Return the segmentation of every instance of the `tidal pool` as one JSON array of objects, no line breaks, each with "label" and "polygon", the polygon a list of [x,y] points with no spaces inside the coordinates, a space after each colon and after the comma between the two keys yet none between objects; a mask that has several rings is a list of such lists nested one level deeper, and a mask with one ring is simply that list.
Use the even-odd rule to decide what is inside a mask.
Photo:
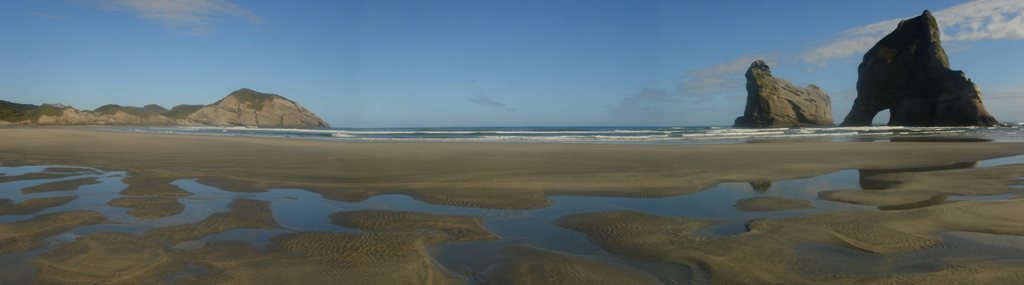
[{"label": "tidal pool", "polygon": [[[269,201],[275,221],[284,229],[231,229],[174,245],[179,250],[190,251],[215,240],[243,240],[264,248],[277,235],[305,231],[356,233],[361,230],[332,224],[328,216],[337,212],[363,210],[406,211],[482,217],[487,229],[499,236],[496,240],[442,244],[429,248],[434,260],[450,271],[466,276],[471,283],[495,264],[502,248],[511,245],[526,245],[573,255],[584,256],[645,271],[668,284],[707,281],[701,272],[683,266],[630,259],[606,252],[593,243],[583,234],[553,225],[554,220],[568,215],[592,212],[626,210],[666,216],[720,221],[715,225],[701,230],[699,234],[710,237],[733,235],[745,232],[747,223],[757,219],[793,217],[839,211],[876,211],[880,208],[818,199],[820,191],[859,189],[866,191],[883,190],[892,185],[870,178],[882,173],[918,172],[1024,163],[1024,155],[983,161],[914,169],[872,170],[849,169],[806,178],[775,181],[725,182],[691,194],[658,198],[637,198],[574,196],[548,196],[553,202],[550,207],[528,210],[497,210],[448,206],[425,203],[404,195],[379,195],[360,202],[348,202],[325,199],[319,194],[299,189],[272,189],[258,193],[229,192],[188,179],[175,180],[172,184],[192,194],[175,199],[185,207],[180,213],[157,219],[141,219],[128,214],[129,209],[107,205],[111,200],[125,196],[119,193],[128,186],[121,181],[128,176],[124,171],[109,171],[77,166],[0,166],[0,191],[0,197],[9,205],[40,198],[76,196],[75,200],[27,214],[0,215],[0,223],[11,223],[29,220],[36,216],[75,210],[89,210],[101,213],[110,221],[103,224],[79,227],[47,238],[48,247],[0,256],[0,283],[25,283],[31,280],[34,270],[30,262],[32,258],[61,244],[73,241],[78,237],[98,232],[121,232],[139,234],[155,228],[200,222],[213,214],[229,211],[228,204],[237,199]],[[797,249],[804,260],[820,260],[819,266],[808,266],[808,271],[845,268],[847,263],[865,264],[857,269],[866,272],[882,271],[899,272],[931,269],[946,264],[919,260],[943,254],[973,254],[995,256],[1021,253],[1020,238],[998,238],[972,233],[947,233],[942,236],[949,244],[967,244],[966,248],[983,248],[981,252],[959,251],[954,247],[920,252],[918,256],[877,256],[829,245],[807,245]],[[758,197],[776,197],[811,202],[812,208],[779,211],[749,212],[737,210],[736,201]],[[22,189],[48,183],[67,181],[82,178],[97,178],[98,184],[84,185],[72,190],[23,194]],[[902,208],[925,207],[957,200],[973,199],[1000,200],[1019,198],[1019,193],[984,196],[947,196]],[[188,272],[203,272],[202,268],[190,265]]]}]

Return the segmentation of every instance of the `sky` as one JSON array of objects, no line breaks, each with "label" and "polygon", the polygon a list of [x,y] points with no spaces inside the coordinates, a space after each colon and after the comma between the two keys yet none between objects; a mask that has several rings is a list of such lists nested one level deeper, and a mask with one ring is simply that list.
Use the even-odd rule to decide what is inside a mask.
[{"label": "sky", "polygon": [[0,0],[0,99],[29,104],[61,103],[88,110],[110,103],[137,106],[156,103],[168,108],[180,104],[209,104],[242,87],[282,95],[300,103],[336,127],[601,126],[676,126],[729,125],[742,114],[746,98],[744,73],[754,59],[767,60],[775,75],[799,85],[816,84],[831,95],[835,121],[841,123],[856,96],[857,67],[863,54],[901,20],[931,9],[943,31],[943,42],[953,69],[963,70],[981,87],[987,108],[1000,121],[1024,121],[1024,20],[1024,1],[1008,0],[705,1],[566,0],[546,1],[412,1],[68,0]]}]

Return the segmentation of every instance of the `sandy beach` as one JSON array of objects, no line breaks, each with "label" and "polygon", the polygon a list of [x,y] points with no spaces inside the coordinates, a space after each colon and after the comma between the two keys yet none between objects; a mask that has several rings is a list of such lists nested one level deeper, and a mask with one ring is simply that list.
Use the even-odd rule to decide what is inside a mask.
[{"label": "sandy beach", "polygon": [[[49,195],[25,200],[0,199],[0,217],[20,214],[22,218],[0,224],[0,254],[39,251],[28,257],[36,273],[6,274],[23,266],[0,270],[0,281],[32,281],[51,284],[84,283],[131,284],[157,282],[205,284],[271,284],[277,282],[372,284],[582,284],[581,279],[612,284],[739,283],[926,283],[1022,282],[1021,262],[980,255],[947,256],[938,267],[899,271],[896,263],[868,268],[856,274],[837,274],[807,264],[815,262],[801,249],[809,245],[830,246],[882,258],[925,252],[940,256],[946,248],[970,248],[972,243],[949,245],[943,237],[950,232],[981,233],[1023,239],[1024,209],[1019,194],[1024,165],[1010,163],[982,168],[975,162],[1024,154],[1024,144],[987,142],[813,142],[665,145],[493,143],[361,143],[271,138],[172,135],[39,127],[0,129],[0,163],[4,166],[65,166],[40,172],[0,176],[5,195]],[[558,206],[553,197],[596,197],[648,199],[695,194],[725,182],[746,184],[753,197],[729,202],[728,211],[795,214],[751,219],[742,233],[709,236],[700,232],[721,222],[714,219],[649,214],[628,210],[579,210],[570,215],[550,217],[549,228],[593,243],[591,251],[606,255],[589,256],[506,241],[496,255],[485,257],[494,265],[475,273],[446,267],[433,257],[435,245],[492,242],[500,238],[490,219],[472,213],[530,213]],[[300,230],[280,220],[282,216],[270,189],[296,189],[316,193],[328,201],[358,205],[395,194],[413,197],[421,208],[450,207],[464,214],[430,214],[385,203],[378,209],[355,210],[336,207],[330,215],[300,218],[351,229],[333,232]],[[74,228],[107,223],[103,213],[85,209],[49,213],[46,208],[74,207],[86,189],[107,187],[105,183],[122,183],[115,196],[101,202],[138,221],[163,221],[184,216],[192,221],[136,229],[134,233],[108,233],[100,228],[69,241],[49,244],[47,239]],[[859,189],[830,188],[803,199],[773,197],[772,181],[797,180],[844,170],[859,172]],[[199,197],[187,182],[238,194],[208,215],[191,217],[188,204]],[[269,238],[265,247],[227,238],[185,248],[179,244],[242,229],[286,232]],[[630,266],[634,260],[692,269],[692,280],[676,280]],[[817,210],[819,202],[857,209],[848,211]],[[123,176],[79,177],[96,171],[123,172]],[[1024,252],[1024,243],[1010,243],[1013,250]],[[139,262],[160,261],[144,267]]]},{"label": "sandy beach", "polygon": [[[197,179],[202,183],[237,192],[261,192],[271,188],[298,188],[313,191],[332,199],[358,201],[374,195],[398,193],[431,203],[497,209],[523,209],[544,207],[550,204],[548,195],[585,195],[643,197],[659,197],[691,193],[720,182],[769,181],[811,176],[843,169],[895,169],[945,165],[1002,157],[1024,153],[1024,145],[1011,143],[814,143],[698,145],[527,144],[503,143],[337,143],[307,140],[231,137],[169,135],[93,131],[74,128],[3,129],[4,140],[0,142],[0,160],[5,164],[72,165],[130,172],[125,195],[178,196],[188,194],[169,183],[177,179]],[[65,186],[56,184],[36,191]]]}]

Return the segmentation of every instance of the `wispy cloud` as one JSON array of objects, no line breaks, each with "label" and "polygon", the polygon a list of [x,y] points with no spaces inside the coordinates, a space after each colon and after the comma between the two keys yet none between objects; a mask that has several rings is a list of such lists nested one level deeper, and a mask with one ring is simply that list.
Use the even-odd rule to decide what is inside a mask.
[{"label": "wispy cloud", "polygon": [[503,103],[494,100],[486,96],[480,96],[473,98],[467,98],[467,100],[473,103],[480,105],[497,108],[503,109],[507,111],[514,111],[515,109],[508,106]]},{"label": "wispy cloud", "polygon": [[613,115],[617,117],[642,115],[651,114],[653,109],[657,108],[673,100],[673,94],[667,90],[650,88],[645,88],[640,91],[629,95],[621,99],[618,105],[611,106]]},{"label": "wispy cloud", "polygon": [[27,14],[31,16],[56,20],[66,21],[70,21],[72,19],[67,17],[63,16],[44,13],[34,12],[28,12]]},{"label": "wispy cloud", "polygon": [[983,90],[983,100],[988,111],[1001,121],[1024,121],[1024,116],[1019,111],[1019,106],[1024,105],[1024,86],[1005,86],[994,88],[988,91]]},{"label": "wispy cloud", "polygon": [[701,106],[711,102],[719,95],[737,95],[744,92],[745,86],[743,74],[755,60],[764,60],[770,64],[774,64],[779,58],[779,53],[765,53],[741,56],[727,62],[701,69],[689,71],[684,75],[675,92],[663,89],[653,88],[644,88],[637,92],[625,96],[619,100],[618,104],[607,106],[615,123],[645,124],[675,124],[687,114],[702,113],[708,111]]},{"label": "wispy cloud", "polygon": [[[890,19],[853,28],[840,32],[830,39],[801,52],[785,54],[777,52],[741,56],[720,64],[703,69],[691,70],[684,75],[679,85],[679,94],[697,98],[741,92],[745,86],[742,74],[753,60],[762,59],[774,66],[778,62],[794,63],[801,62],[821,67],[834,60],[842,59],[863,54],[888,33],[892,32],[902,19]],[[1024,39],[1024,1],[1016,0],[976,0],[933,12],[943,33],[942,37],[948,51],[953,52],[969,48],[974,41],[989,40]]]},{"label": "wispy cloud", "polygon": [[712,98],[682,96],[678,93],[663,89],[653,88],[644,88],[620,99],[618,104],[605,106],[610,111],[609,124],[648,125],[676,125],[685,123],[700,124],[705,124],[710,120],[731,120],[735,113],[731,110],[723,113],[720,109],[708,107],[713,103]]},{"label": "wispy cloud", "polygon": [[691,96],[698,97],[708,95],[739,92],[745,89],[743,73],[749,68],[752,62],[759,59],[764,60],[770,65],[775,64],[779,57],[779,53],[764,53],[766,54],[745,55],[723,63],[703,69],[693,70],[686,73],[683,77],[679,85],[679,93],[684,96]]},{"label": "wispy cloud", "polygon": [[[686,112],[702,112],[701,108],[684,107],[707,102],[712,99],[743,100],[745,87],[744,73],[753,61],[760,59],[774,67],[780,63],[789,64],[802,62],[822,67],[831,61],[863,54],[888,33],[892,32],[902,19],[891,19],[849,29],[839,33],[829,40],[816,45],[809,49],[798,53],[782,53],[778,52],[744,55],[710,67],[688,71],[679,82],[677,94],[660,89],[647,89],[622,97],[618,105],[608,106],[614,117],[638,119],[645,116],[651,121],[653,117],[668,115],[686,108]],[[970,48],[972,41],[987,40],[1024,39],[1024,0],[976,0],[938,11],[932,12],[939,23],[944,43],[950,52]],[[988,101],[1013,102],[1007,106],[1019,106],[1024,100],[1024,88],[997,90],[984,98]],[[833,99],[852,101],[856,94],[855,89],[833,93]],[[995,113],[1004,111],[997,107],[990,107]]]},{"label": "wispy cloud", "polygon": [[[983,40],[1024,39],[1024,1],[1016,0],[977,0],[934,12],[933,15],[938,22],[943,33],[943,42],[965,42]],[[830,61],[861,54],[865,52],[886,34],[894,30],[901,19],[891,19],[843,31],[830,40],[801,53],[797,56],[805,62],[820,66],[824,66]]]},{"label": "wispy cloud", "polygon": [[155,21],[172,30],[190,33],[203,34],[211,33],[215,30],[214,15],[227,15],[242,18],[255,23],[262,22],[262,18],[258,17],[249,10],[225,0],[106,0],[106,5],[114,8],[131,10],[144,19]]}]

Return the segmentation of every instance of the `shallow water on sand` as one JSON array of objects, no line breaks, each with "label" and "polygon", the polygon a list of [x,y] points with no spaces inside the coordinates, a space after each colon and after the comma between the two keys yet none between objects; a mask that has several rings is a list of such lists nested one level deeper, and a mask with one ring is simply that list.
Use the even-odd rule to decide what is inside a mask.
[{"label": "shallow water on sand", "polygon": [[[125,172],[78,167],[78,171],[40,166],[0,167],[0,177],[10,177],[34,173],[70,173],[67,177],[21,180],[0,183],[0,199],[7,199],[12,204],[31,199],[74,195],[79,197],[66,204],[25,215],[0,215],[0,224],[24,221],[39,215],[75,210],[100,211],[111,223],[76,228],[49,238],[49,246],[28,252],[0,255],[0,266],[18,273],[0,280],[21,283],[32,278],[31,258],[60,244],[70,242],[81,236],[104,231],[139,233],[155,228],[199,222],[215,213],[228,212],[228,203],[239,198],[269,201],[275,219],[285,229],[232,229],[175,245],[180,250],[192,250],[214,240],[243,240],[262,247],[268,245],[272,236],[302,231],[343,232],[352,233],[361,230],[331,224],[329,216],[335,212],[362,210],[388,210],[476,216],[483,218],[487,228],[501,238],[496,240],[445,244],[429,248],[435,260],[452,272],[473,276],[487,271],[496,261],[502,248],[509,245],[528,245],[564,253],[590,257],[645,271],[670,284],[706,281],[701,274],[683,266],[628,259],[608,253],[591,242],[585,235],[553,225],[555,219],[573,214],[592,212],[627,210],[657,215],[722,221],[698,233],[707,236],[722,236],[744,233],[750,220],[799,216],[839,211],[873,211],[879,208],[818,199],[818,192],[829,190],[858,189],[883,189],[888,185],[870,178],[880,173],[929,171],[959,168],[982,167],[1024,163],[1024,156],[934,167],[896,170],[845,170],[806,178],[777,181],[725,182],[696,193],[662,198],[636,198],[573,196],[550,196],[552,206],[530,210],[496,210],[428,204],[403,195],[379,195],[360,202],[348,202],[325,199],[319,194],[299,189],[273,189],[260,193],[242,193],[226,191],[185,178],[172,183],[193,195],[177,198],[186,208],[179,214],[157,219],[139,219],[128,214],[129,209],[109,206],[110,200],[123,197],[119,192],[128,186],[120,181],[128,176]],[[827,245],[808,245],[798,249],[803,258],[822,260],[821,268],[846,268],[843,263],[883,261],[881,266],[862,266],[862,270],[881,270],[904,271],[923,270],[945,265],[940,263],[919,263],[913,256],[893,257],[864,256],[859,252]],[[746,212],[735,208],[737,201],[757,197],[774,197],[810,201],[814,208],[782,211]],[[942,236],[947,242],[969,248],[1011,247],[1012,252],[1024,252],[1019,241],[1012,238],[996,238],[970,233],[949,233]],[[82,186],[75,190],[24,194],[21,189],[41,184],[89,177],[97,178],[100,183]],[[921,207],[958,200],[972,199],[999,200],[1020,198],[1020,193],[989,196],[948,196],[939,201],[917,205]],[[922,257],[962,253],[956,246],[919,253]],[[813,266],[807,270],[821,269]]]}]

